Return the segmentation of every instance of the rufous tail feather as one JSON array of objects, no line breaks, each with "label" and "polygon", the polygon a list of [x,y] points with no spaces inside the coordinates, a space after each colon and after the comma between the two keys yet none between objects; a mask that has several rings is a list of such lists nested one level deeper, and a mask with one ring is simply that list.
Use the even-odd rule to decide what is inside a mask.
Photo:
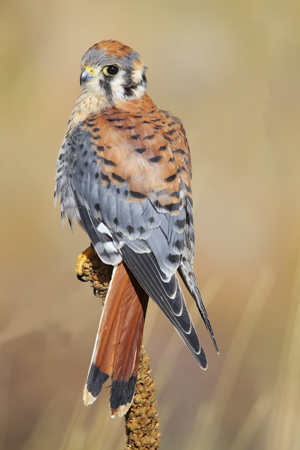
[{"label": "rufous tail feather", "polygon": [[87,380],[84,390],[84,403],[88,405],[94,402],[101,391],[103,383],[111,376],[112,381],[110,399],[111,414],[113,417],[117,411],[120,417],[125,414],[131,405],[136,383],[145,316],[148,302],[148,296],[124,264],[120,264],[114,268],[101,317]]}]

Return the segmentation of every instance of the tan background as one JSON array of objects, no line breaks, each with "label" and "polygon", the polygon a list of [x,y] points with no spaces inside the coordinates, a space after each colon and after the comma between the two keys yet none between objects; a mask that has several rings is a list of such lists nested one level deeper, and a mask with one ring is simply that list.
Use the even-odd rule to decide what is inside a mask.
[{"label": "tan background", "polygon": [[[68,226],[61,228],[59,208],[53,209],[55,162],[73,104],[79,93],[80,60],[84,52],[93,44],[103,39],[118,39],[140,52],[148,67],[148,92],[158,106],[171,111],[183,120],[192,150],[196,237],[195,270],[220,349],[218,357],[201,322],[197,326],[209,360],[208,372],[201,371],[172,328],[152,304],[148,316],[145,339],[157,384],[163,449],[186,450],[300,449],[299,417],[300,333],[299,293],[300,287],[299,255],[300,83],[299,2],[198,0],[106,1],[53,0],[2,1],[0,8],[1,62],[1,213],[0,420],[0,448],[9,450],[68,449],[123,449],[125,440],[122,420],[109,418],[107,388],[93,406],[86,408],[82,405],[81,394],[87,372],[100,313],[100,305],[88,286],[77,281],[73,271],[76,257],[89,243],[81,230],[73,235]],[[198,315],[192,306],[195,322]]]}]

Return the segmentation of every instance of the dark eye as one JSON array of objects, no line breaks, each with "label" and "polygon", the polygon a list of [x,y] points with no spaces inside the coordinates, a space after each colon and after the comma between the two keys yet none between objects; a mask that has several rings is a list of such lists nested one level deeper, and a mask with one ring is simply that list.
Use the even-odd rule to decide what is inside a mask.
[{"label": "dark eye", "polygon": [[118,74],[119,70],[120,70],[118,66],[114,65],[108,65],[110,66],[105,66],[103,69],[103,73],[107,76],[114,76]]}]

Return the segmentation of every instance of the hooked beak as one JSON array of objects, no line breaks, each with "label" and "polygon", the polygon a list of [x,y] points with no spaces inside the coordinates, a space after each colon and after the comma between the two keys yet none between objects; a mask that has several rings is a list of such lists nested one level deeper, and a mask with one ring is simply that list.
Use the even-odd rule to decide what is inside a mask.
[{"label": "hooked beak", "polygon": [[80,77],[80,84],[81,86],[84,82],[88,81],[93,78],[93,75],[90,74],[87,70],[88,69],[84,69],[81,74]]}]

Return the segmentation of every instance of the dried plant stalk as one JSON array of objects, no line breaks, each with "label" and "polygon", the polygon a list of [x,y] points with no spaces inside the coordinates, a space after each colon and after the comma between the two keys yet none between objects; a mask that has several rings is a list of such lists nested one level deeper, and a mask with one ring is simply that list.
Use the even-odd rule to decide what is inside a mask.
[{"label": "dried plant stalk", "polygon": [[127,443],[126,450],[143,449],[159,449],[160,437],[159,428],[160,422],[157,417],[158,413],[156,410],[157,402],[155,398],[155,382],[151,375],[150,363],[150,359],[145,351],[144,346],[142,346],[137,383],[132,405],[125,417],[125,429],[127,436]]},{"label": "dried plant stalk", "polygon": [[[155,398],[155,385],[154,380],[151,375],[150,363],[150,359],[142,346],[135,393],[131,407],[125,416],[125,429],[127,437],[127,441],[126,450],[143,449],[141,450],[159,449],[160,439],[158,413],[156,410],[157,402]],[[77,277],[82,281],[91,281],[94,291],[94,295],[101,298],[104,303],[112,273],[112,266],[105,265],[99,258],[92,247],[88,247],[78,258],[76,266]]]}]

